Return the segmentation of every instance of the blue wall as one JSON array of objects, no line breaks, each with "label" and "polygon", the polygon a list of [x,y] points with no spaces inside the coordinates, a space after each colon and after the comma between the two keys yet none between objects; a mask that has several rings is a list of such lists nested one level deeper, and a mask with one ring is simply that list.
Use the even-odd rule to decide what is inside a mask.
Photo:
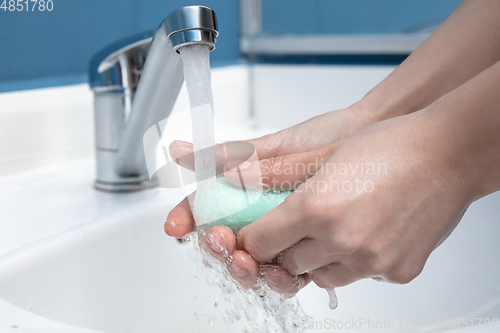
[{"label": "blue wall", "polygon": [[263,33],[270,34],[372,34],[403,33],[412,32],[430,27],[442,22],[458,7],[462,0],[262,0],[262,27]]},{"label": "blue wall", "polygon": [[[216,51],[211,53],[212,65],[224,64],[238,61],[239,11],[238,0],[201,0],[194,2],[182,0],[52,0],[54,4],[52,12],[16,12],[0,10],[0,92],[86,82],[89,58],[107,44],[125,37],[157,27],[164,17],[177,7],[200,4],[213,8],[217,14],[221,33],[218,39]],[[263,32],[268,34],[305,33],[311,34],[398,33],[410,32],[442,22],[463,0],[262,0]],[[350,56],[343,60],[327,58],[326,62],[349,63],[358,58]]]},{"label": "blue wall", "polygon": [[233,62],[239,58],[238,44],[239,26],[238,0],[205,0],[198,2],[182,0],[54,0],[53,11],[37,12],[13,12],[0,10],[0,92],[85,82],[89,60],[98,50],[110,43],[133,34],[157,27],[170,12],[181,6],[200,4],[211,7],[217,14],[221,33],[218,39],[216,50],[211,54],[213,64]]}]

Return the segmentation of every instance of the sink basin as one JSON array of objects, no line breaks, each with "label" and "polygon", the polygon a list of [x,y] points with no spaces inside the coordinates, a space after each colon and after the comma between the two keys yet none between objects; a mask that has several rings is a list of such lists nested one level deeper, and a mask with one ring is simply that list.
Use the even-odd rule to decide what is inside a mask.
[{"label": "sink basin", "polygon": [[[107,200],[115,205],[99,222],[90,222],[0,255],[0,298],[28,311],[59,322],[102,332],[191,332],[195,311],[200,318],[195,323],[198,332],[234,332],[238,326],[227,326],[221,319],[223,307],[213,308],[214,297],[222,298],[217,287],[208,286],[191,242],[182,243],[163,234],[163,224],[170,209],[183,198],[180,190],[157,189],[124,195],[98,192],[89,187],[84,194],[72,201],[76,212],[78,202],[90,207],[93,200],[102,202]],[[500,266],[498,260],[500,226],[498,222],[500,192],[481,200],[473,205],[453,235],[431,256],[422,275],[408,285],[391,285],[366,280],[338,289],[339,307],[333,311],[328,308],[327,293],[311,284],[297,296],[305,311],[317,322],[360,320],[367,317],[374,322],[392,321],[396,324],[414,322],[429,328],[432,322],[440,320],[443,330],[447,318],[471,316],[492,319],[500,313]],[[80,180],[83,186],[91,180],[90,174]],[[38,186],[48,188],[55,185],[50,181]],[[208,318],[216,316],[217,320],[211,325]]]},{"label": "sink basin", "polygon": [[[203,269],[192,242],[180,242],[164,235],[163,224],[168,213],[183,197],[183,190],[157,188],[135,193],[117,194],[96,191],[92,186],[94,161],[87,157],[29,173],[13,174],[0,180],[0,332],[91,332],[114,333],[143,332],[241,332],[245,322],[237,322],[235,326],[226,326],[222,317],[225,305],[220,289],[206,283],[207,272]],[[393,285],[364,280],[337,290],[339,305],[336,310],[329,310],[327,293],[311,284],[298,294],[299,302],[311,319],[303,324],[314,332],[348,331],[395,332],[443,331],[453,329],[454,320],[479,318],[500,319],[500,191],[473,204],[449,239],[431,255],[422,274],[408,285]],[[327,86],[317,69],[300,68],[295,73],[293,68],[256,66],[254,82],[266,82],[266,91],[258,92],[257,104],[275,98],[270,107],[287,103],[306,108],[307,101],[295,102],[289,96],[300,99],[305,94],[289,92],[303,88],[293,86],[307,75],[321,87]],[[263,134],[224,125],[235,139]],[[279,116],[268,110],[254,115],[275,127],[278,123]],[[234,85],[228,78],[231,69],[223,69],[223,91]],[[297,113],[290,116],[296,122],[312,114]],[[228,115],[244,119],[241,115],[232,114],[233,105],[226,100]],[[356,82],[362,81],[363,69],[356,72]],[[479,326],[471,332],[494,332]],[[356,98],[365,92],[359,91],[351,95]],[[270,86],[278,89],[273,98]],[[342,68],[344,75],[351,75],[348,69]],[[215,88],[214,93],[216,98],[221,90]],[[275,107],[274,112],[288,112]],[[332,71],[327,77],[336,77]],[[16,170],[13,164],[8,170]]]},{"label": "sink basin", "polygon": [[168,212],[181,198],[173,192],[153,202],[145,204],[138,212],[117,214],[95,224],[81,226],[3,256],[0,265],[0,297],[18,306],[46,317],[77,326],[96,329],[105,332],[166,332],[167,328],[175,328],[174,332],[182,332],[188,328],[193,315],[192,306],[192,294],[187,282],[193,277],[194,263],[189,254],[193,249],[192,244],[182,245],[175,239],[169,238],[162,232],[163,222]]}]

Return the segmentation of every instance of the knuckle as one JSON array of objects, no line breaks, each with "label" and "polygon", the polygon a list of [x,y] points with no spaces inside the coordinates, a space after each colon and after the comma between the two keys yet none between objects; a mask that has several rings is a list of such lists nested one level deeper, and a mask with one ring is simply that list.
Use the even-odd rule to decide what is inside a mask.
[{"label": "knuckle", "polygon": [[296,258],[294,254],[294,250],[293,248],[289,248],[283,252],[281,260],[282,267],[288,271],[291,275],[298,275],[302,273],[303,273],[298,264]]},{"label": "knuckle", "polygon": [[332,282],[325,273],[321,270],[317,271],[312,274],[312,280],[319,288],[326,289],[330,288],[334,286]]},{"label": "knuckle", "polygon": [[313,272],[312,278],[315,284],[321,288],[328,289],[336,287],[341,287],[352,283],[362,278],[356,272],[346,266],[336,263],[338,264],[331,264]]},{"label": "knuckle", "polygon": [[389,274],[388,279],[390,281],[394,283],[401,284],[407,284],[409,283],[417,277],[421,272],[423,268],[420,265],[414,264],[410,265],[405,265],[401,267],[398,267],[393,273]]},{"label": "knuckle", "polygon": [[272,187],[276,186],[280,178],[283,173],[284,164],[282,162],[284,157],[278,156],[277,157],[273,157],[269,159],[263,160],[259,162],[261,174],[263,179],[266,183]]},{"label": "knuckle", "polygon": [[349,255],[357,252],[360,250],[363,243],[363,238],[358,234],[354,232],[350,232],[349,230],[333,230],[331,240],[332,244],[332,248],[337,254],[344,255]]},{"label": "knuckle", "polygon": [[261,170],[261,174],[264,179],[270,183],[274,180],[274,175],[272,171],[273,161],[273,159],[270,160],[266,159],[267,160],[263,160],[259,161],[260,166]]},{"label": "knuckle", "polygon": [[254,238],[245,238],[244,242],[243,243],[244,250],[248,252],[252,258],[259,262],[264,262],[265,260],[265,255],[264,253],[262,243],[261,245],[258,237]]},{"label": "knuckle", "polygon": [[384,253],[381,253],[371,256],[363,262],[366,269],[366,275],[371,276],[381,275],[387,272],[393,265],[394,260],[394,256],[392,252],[388,252]]},{"label": "knuckle", "polygon": [[278,176],[283,175],[285,170],[286,164],[286,162],[283,156],[278,156],[273,159],[273,165],[272,169],[273,175]]}]

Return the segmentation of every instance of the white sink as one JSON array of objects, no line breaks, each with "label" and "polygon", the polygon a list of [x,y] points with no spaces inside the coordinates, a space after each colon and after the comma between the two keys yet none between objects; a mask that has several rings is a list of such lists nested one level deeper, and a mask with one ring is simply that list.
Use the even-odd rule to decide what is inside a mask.
[{"label": "white sink", "polygon": [[[20,307],[49,318],[77,326],[96,329],[105,332],[165,332],[171,328],[176,332],[183,332],[192,318],[190,290],[187,283],[193,275],[192,262],[187,255],[193,246],[183,246],[175,239],[167,237],[163,232],[163,223],[168,212],[181,198],[172,191],[163,191],[170,193],[151,195],[148,199],[135,203],[134,209],[128,211],[123,203],[117,203],[118,208],[122,204],[123,211],[118,210],[97,223],[90,223],[40,241],[2,256],[0,262],[0,297]],[[112,198],[114,194],[101,193]]]},{"label": "white sink", "polygon": [[[183,244],[163,234],[163,224],[170,209],[182,199],[182,192],[175,190],[155,189],[143,192],[123,195],[98,192],[89,187],[74,199],[70,207],[78,214],[87,206],[100,203],[113,206],[101,218],[6,253],[0,257],[0,298],[31,312],[63,323],[104,332],[191,332],[194,311],[202,312],[204,305],[207,315],[200,318],[196,326],[201,332],[234,332],[236,328],[223,325],[220,312],[211,305],[218,292],[216,287],[207,287],[203,274],[198,270],[197,278],[193,278],[196,266],[191,243]],[[410,284],[402,286],[363,281],[338,290],[339,306],[335,312],[327,308],[327,293],[312,285],[298,294],[304,310],[317,321],[348,321],[368,318],[374,322],[393,321],[397,326],[401,322],[424,322],[428,324],[441,318],[443,330],[447,318],[464,317],[498,318],[500,311],[500,268],[498,256],[500,249],[498,220],[500,192],[474,204],[450,239],[432,255],[422,275]],[[83,174],[79,181],[83,185],[91,181],[91,174]],[[54,185],[50,179],[37,190],[49,189]],[[209,324],[208,316],[219,315],[213,326]],[[193,286],[197,291],[196,301]]]},{"label": "white sink", "polygon": [[[118,194],[99,192],[93,189],[93,161],[89,157],[62,163],[40,170],[16,174],[0,179],[0,332],[165,332],[192,332],[195,311],[199,317],[193,332],[238,332],[242,327],[225,325],[221,317],[224,306],[213,307],[215,297],[222,301],[218,288],[207,286],[204,274],[199,268],[192,243],[183,244],[163,234],[163,224],[170,209],[182,199],[183,193],[178,190],[154,189],[136,193]],[[384,332],[377,325],[385,323],[388,332],[443,331],[452,328],[447,326],[448,320],[477,318],[500,319],[500,191],[473,204],[449,239],[431,255],[422,274],[408,285],[390,285],[367,280],[337,290],[339,306],[335,311],[329,310],[327,293],[312,284],[298,294],[298,298],[304,309],[313,319],[311,332],[332,332],[331,321],[342,322],[345,331]],[[293,85],[293,69],[279,67],[267,72],[265,66],[253,73],[270,84],[281,79],[280,69],[287,72],[286,81]],[[269,122],[277,122],[279,117],[256,114],[257,118],[266,117]],[[256,133],[233,129],[231,136]],[[358,331],[345,325],[366,323]],[[304,78],[304,68],[297,72],[297,78]],[[312,69],[311,75],[323,86],[319,79]],[[212,326],[209,322],[211,316],[217,317]],[[277,90],[287,90],[284,82]],[[9,170],[15,170],[10,161]],[[222,80],[227,87],[231,82]]]}]

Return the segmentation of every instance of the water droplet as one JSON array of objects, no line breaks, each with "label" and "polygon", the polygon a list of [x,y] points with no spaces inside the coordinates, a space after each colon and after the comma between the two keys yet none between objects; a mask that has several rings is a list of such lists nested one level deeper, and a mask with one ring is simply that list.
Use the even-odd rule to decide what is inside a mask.
[{"label": "water droplet", "polygon": [[212,327],[214,324],[216,319],[215,316],[210,316],[209,319],[209,323]]},{"label": "water droplet", "polygon": [[337,295],[336,297],[335,289],[333,288],[328,290],[327,291],[327,292],[329,296],[329,306],[332,310],[337,308],[338,304]]}]

